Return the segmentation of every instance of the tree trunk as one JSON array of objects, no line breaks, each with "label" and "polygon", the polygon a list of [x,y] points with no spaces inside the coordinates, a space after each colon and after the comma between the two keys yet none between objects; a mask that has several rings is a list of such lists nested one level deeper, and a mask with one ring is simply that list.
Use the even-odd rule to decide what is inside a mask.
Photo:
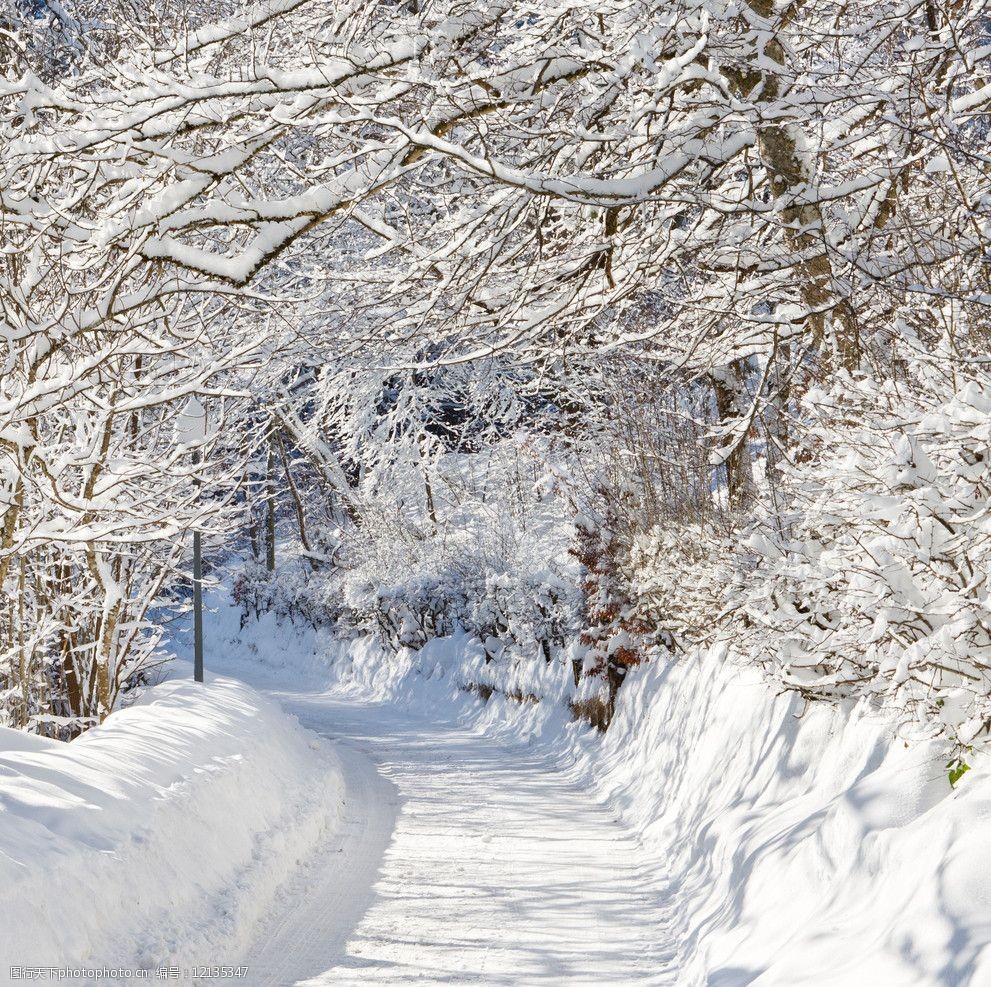
[{"label": "tree trunk", "polygon": [[279,452],[286,478],[287,486],[290,492],[295,509],[301,545],[306,553],[311,553],[311,546],[308,538],[303,501],[298,489],[293,479],[289,459],[281,431],[276,431],[275,435]]},{"label": "tree trunk", "polygon": [[[794,266],[800,298],[807,312],[805,321],[808,337],[817,354],[824,375],[835,363],[849,371],[857,369],[861,359],[861,344],[857,319],[850,301],[837,293],[833,268],[826,250],[826,233],[822,210],[817,202],[783,205],[779,214],[791,247],[801,257]],[[759,125],[758,148],[767,172],[774,199],[786,202],[795,199],[805,185],[813,179],[803,159],[795,132],[788,123],[770,122]],[[758,107],[769,109],[768,119],[772,121],[781,119],[780,101],[786,92],[781,76],[772,70],[724,67],[723,72],[737,95],[746,98],[756,91]],[[764,47],[765,60],[786,67],[785,49],[777,37],[772,37]],[[760,17],[770,21],[774,18],[774,0],[747,0],[747,6]]]},{"label": "tree trunk", "polygon": [[[733,436],[731,431],[727,439],[730,449],[723,462],[726,472],[728,506],[732,510],[742,510],[753,501],[755,495],[749,443],[747,434]],[[727,368],[710,373],[719,422],[728,431],[739,426],[747,418],[741,400],[743,386],[744,361],[737,360]]]},{"label": "tree trunk", "polygon": [[266,568],[269,573],[274,573],[276,565],[276,548],[275,544],[276,532],[276,508],[274,484],[274,466],[275,442],[274,437],[270,437],[267,464],[266,489]]}]

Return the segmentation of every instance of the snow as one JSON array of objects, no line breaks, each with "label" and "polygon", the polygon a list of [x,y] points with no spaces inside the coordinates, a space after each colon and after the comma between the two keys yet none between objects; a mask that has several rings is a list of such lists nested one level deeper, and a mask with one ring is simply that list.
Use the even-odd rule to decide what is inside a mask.
[{"label": "snow", "polygon": [[277,705],[235,680],[215,677],[199,688],[189,681],[169,681],[143,691],[140,703],[112,714],[105,723],[67,744],[0,728],[0,971],[15,966],[121,967],[156,971],[159,966],[224,963],[256,925],[300,860],[338,826],[341,809],[341,772],[333,753],[282,713]]},{"label": "snow", "polygon": [[516,742],[491,742],[476,730],[353,697],[292,694],[282,697],[306,725],[336,737],[347,784],[346,829],[313,874],[305,875],[285,912],[276,914],[241,961],[252,971],[252,983],[280,985],[300,983],[355,987],[367,984],[450,983],[587,985],[651,983],[663,968],[664,940],[658,939],[650,904],[653,873],[634,836],[580,786],[561,777],[553,757]]},{"label": "snow", "polygon": [[175,427],[177,441],[184,445],[192,445],[202,443],[206,438],[208,434],[206,411],[201,402],[194,396],[190,396],[177,418]]},{"label": "snow", "polygon": [[[572,722],[560,697],[514,703],[496,690],[486,704],[464,688],[484,664],[481,646],[463,634],[390,656],[366,638],[348,642],[268,616],[240,631],[238,610],[224,603],[209,617],[210,662],[267,689],[285,708],[229,677],[212,677],[204,688],[175,680],[144,690],[140,701],[68,745],[10,730],[0,732],[0,963],[128,966],[153,970],[163,963],[247,965],[247,984],[483,983],[654,984],[678,987],[846,987],[853,982],[908,987],[979,985],[991,975],[991,916],[985,848],[991,838],[991,771],[978,754],[954,791],[948,784],[943,745],[894,740],[892,723],[859,704],[832,706],[775,694],[757,672],[715,649],[631,669],[605,736]],[[29,890],[58,872],[60,894],[40,899]],[[528,681],[517,668],[514,687],[539,693],[547,672]]]},{"label": "snow", "polygon": [[683,983],[842,986],[854,983],[882,983],[889,987],[986,983],[991,975],[991,899],[973,891],[991,876],[976,847],[991,839],[991,774],[983,762],[954,793],[947,780],[944,744],[907,744],[893,738],[894,724],[857,706],[838,708],[774,694],[755,670],[728,663],[719,652],[693,655],[683,662],[661,662],[631,673],[617,717],[597,755],[584,748],[579,761],[598,789],[641,832],[650,851],[663,854],[668,866],[665,892],[679,921],[671,933],[683,946]]},{"label": "snow", "polygon": [[[244,961],[262,981],[446,980],[591,982],[952,984],[989,979],[984,858],[991,721],[991,384],[986,365],[988,146],[987,0],[951,4],[589,3],[266,4],[158,10],[154,32],[129,15],[94,21],[95,5],[50,0],[54,20],[14,3],[3,30],[20,79],[0,81],[0,209],[5,255],[0,554],[0,722],[63,737],[110,719],[71,746],[10,736],[0,748],[0,959],[93,964]],[[259,621],[243,634],[221,612],[209,631],[208,660],[262,685],[317,732],[307,735],[274,704],[231,679],[129,693],[188,599],[188,532],[194,532],[197,603],[201,558]],[[312,622],[305,636],[275,616]]]},{"label": "snow", "polygon": [[390,117],[379,117],[372,113],[359,113],[354,117],[391,129],[404,136],[412,145],[438,152],[449,157],[476,174],[494,179],[502,184],[581,203],[610,207],[637,203],[656,195],[674,178],[682,174],[691,163],[701,158],[728,161],[756,143],[756,132],[745,127],[734,135],[685,140],[682,147],[668,152],[663,166],[649,169],[625,178],[603,179],[588,175],[578,175],[561,178],[544,177],[493,159],[473,154],[454,142],[442,138],[422,128],[408,126],[402,120]]},{"label": "snow", "polygon": [[[612,955],[618,965],[646,946],[637,943],[646,924],[654,946],[642,970],[593,966],[600,983],[791,987],[846,987],[857,982],[892,987],[950,987],[988,983],[991,976],[991,868],[982,849],[991,839],[991,772],[981,755],[954,791],[947,780],[945,745],[897,741],[893,722],[856,705],[805,704],[794,696],[776,695],[756,670],[731,662],[722,650],[696,652],[677,662],[659,660],[629,673],[613,723],[604,738],[572,722],[560,702],[515,703],[495,693],[486,705],[464,691],[465,676],[477,666],[478,646],[463,638],[434,641],[424,649],[389,657],[366,639],[338,646],[318,635],[278,651],[276,681],[298,660],[308,668],[323,655],[335,685],[318,696],[294,700],[308,723],[332,722],[379,761],[403,808],[375,888],[373,904],[347,942],[348,956],[318,983],[358,983],[353,967],[364,956],[361,978],[390,983],[389,970],[419,971],[431,983],[450,973],[441,930],[426,917],[409,918],[410,882],[463,895],[465,878],[451,871],[476,869],[479,833],[518,835],[500,814],[506,794],[529,812],[533,791],[541,794],[528,830],[537,836],[512,851],[543,879],[528,890],[535,906],[485,923],[490,958],[506,956],[504,922],[517,936],[565,934],[548,926],[553,885],[563,878],[534,847],[577,839],[586,822],[563,792],[582,792],[583,811],[594,816],[604,806],[619,822],[617,844],[637,843],[637,868],[617,860],[616,884],[604,892],[621,916],[635,894],[640,902],[614,943]],[[473,967],[476,930],[458,937],[464,969],[486,983],[513,982],[503,966]],[[500,888],[478,878],[468,899],[513,894],[523,877],[516,873]],[[574,973],[525,966],[528,981],[574,983]],[[349,724],[319,710],[329,696],[350,700]],[[598,941],[579,910],[580,894],[563,906],[593,944]],[[425,867],[414,829],[436,841]],[[583,851],[594,875],[597,850],[593,836]],[[437,919],[459,926],[441,899]],[[501,770],[501,788],[491,788],[486,771]],[[540,782],[529,773],[539,763]]]}]

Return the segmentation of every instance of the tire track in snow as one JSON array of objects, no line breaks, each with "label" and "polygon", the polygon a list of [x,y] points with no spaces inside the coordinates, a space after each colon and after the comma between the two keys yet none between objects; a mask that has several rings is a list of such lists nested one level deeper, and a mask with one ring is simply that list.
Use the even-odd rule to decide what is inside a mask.
[{"label": "tire track in snow", "polygon": [[344,826],[332,837],[332,843],[316,860],[303,862],[304,872],[281,894],[272,918],[257,932],[255,945],[245,962],[249,969],[248,982],[263,987],[278,987],[294,983],[331,962],[344,951],[348,936],[370,903],[375,874],[394,827],[398,802],[396,788],[378,774],[374,765],[361,752],[343,743],[335,746],[341,764],[345,789]]},{"label": "tire track in snow", "polygon": [[336,741],[346,779],[346,828],[295,883],[257,935],[248,957],[248,984],[275,985],[475,984],[507,985],[664,984],[673,982],[665,961],[664,924],[649,867],[635,838],[548,760],[528,748],[497,743],[468,729],[436,724],[386,706],[315,696],[280,696],[306,726]]}]

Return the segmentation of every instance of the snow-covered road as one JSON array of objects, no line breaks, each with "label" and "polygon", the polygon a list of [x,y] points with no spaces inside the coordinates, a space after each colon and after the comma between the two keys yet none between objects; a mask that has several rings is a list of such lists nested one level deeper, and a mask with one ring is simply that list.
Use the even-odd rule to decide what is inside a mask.
[{"label": "snow-covered road", "polygon": [[241,961],[250,967],[249,983],[261,985],[320,984],[641,984],[666,982],[663,925],[652,876],[634,837],[543,756],[524,746],[505,746],[468,729],[412,717],[389,705],[346,700],[322,694],[275,694],[304,724],[335,743],[345,769],[345,830],[304,867]]}]

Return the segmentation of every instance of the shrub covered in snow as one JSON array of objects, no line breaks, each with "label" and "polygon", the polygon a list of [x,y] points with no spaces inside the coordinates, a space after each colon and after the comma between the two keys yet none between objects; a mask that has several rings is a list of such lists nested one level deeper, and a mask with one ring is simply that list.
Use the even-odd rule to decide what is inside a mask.
[{"label": "shrub covered in snow", "polygon": [[732,592],[733,632],[740,649],[766,664],[785,686],[811,699],[865,696],[893,710],[924,733],[942,733],[965,746],[991,727],[991,602],[988,585],[991,557],[991,384],[986,379],[955,380],[928,373],[910,384],[847,379],[831,393],[811,392],[805,402],[811,425],[811,458],[782,467],[789,507],[781,517],[769,516],[751,532],[739,586]]},{"label": "shrub covered in snow", "polygon": [[331,625],[343,636],[371,635],[394,654],[405,648],[417,650],[433,639],[466,633],[480,641],[484,658],[486,687],[511,690],[519,662],[551,664],[571,676],[569,648],[580,631],[581,599],[577,561],[569,554],[574,527],[569,504],[545,469],[550,439],[528,438],[494,444],[481,453],[446,453],[416,469],[378,470],[376,501],[364,509],[360,524],[334,529],[334,560],[314,568],[293,562],[272,575],[257,563],[241,568],[234,595],[248,616],[274,611],[278,616]]},{"label": "shrub covered in snow", "polygon": [[714,634],[717,626],[715,619],[724,608],[727,585],[734,579],[733,544],[726,532],[712,524],[688,524],[679,526],[657,526],[637,536],[630,547],[626,564],[631,594],[637,602],[637,612],[654,630],[656,642],[675,652],[683,650],[685,646],[706,640]]}]

